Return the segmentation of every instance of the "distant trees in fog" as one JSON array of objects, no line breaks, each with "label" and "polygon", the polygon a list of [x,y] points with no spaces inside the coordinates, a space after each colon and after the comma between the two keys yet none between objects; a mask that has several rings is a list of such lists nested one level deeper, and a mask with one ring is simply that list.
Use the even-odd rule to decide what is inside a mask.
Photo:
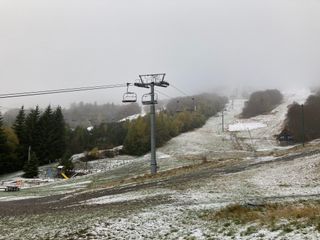
[{"label": "distant trees in fog", "polygon": [[271,111],[281,103],[283,99],[283,96],[279,90],[275,89],[270,89],[272,90],[259,91],[253,92],[250,96],[249,100],[246,102],[241,114],[241,117],[246,118],[248,118],[263,114],[269,113]]},{"label": "distant trees in fog", "polygon": [[[193,130],[194,129],[203,126],[208,118],[223,110],[228,100],[226,97],[222,97],[215,94],[202,94],[191,97],[184,97],[172,99],[168,102],[166,110],[157,114],[156,119],[156,143],[158,147],[164,145],[167,141],[181,133]],[[149,115],[144,117],[140,117],[136,120],[129,123],[128,126],[128,132],[124,141],[124,150],[127,154],[134,155],[142,155],[150,151],[150,120]]]},{"label": "distant trees in fog", "polygon": [[[119,105],[111,103],[108,103],[100,105],[96,103],[86,103],[80,102],[71,104],[70,108],[66,108],[62,109],[65,121],[71,128],[75,128],[78,126],[86,127],[96,125],[103,123],[115,122],[126,117],[136,114],[141,112],[141,108],[137,103],[129,104],[123,104]],[[13,124],[17,115],[18,115],[19,111],[18,109],[11,109],[6,112],[3,117],[4,123],[9,126]],[[27,108],[24,112],[27,114],[31,111]]]},{"label": "distant trees in fog", "polygon": [[63,113],[66,122],[70,127],[74,128],[78,126],[88,127],[90,125],[99,125],[102,123],[111,122],[115,122],[132,115],[137,114],[141,112],[141,108],[137,103],[117,105],[112,103],[110,103],[99,105],[95,103],[94,104],[90,103],[85,103],[82,102],[78,103],[72,103],[69,109],[63,109]]},{"label": "distant trees in fog", "polygon": [[304,138],[306,142],[315,139],[320,138],[320,92],[316,93],[316,94],[309,96],[305,103],[303,105],[303,109],[301,104],[295,103],[289,106],[285,122],[285,126],[293,136],[295,142],[302,142]]}]

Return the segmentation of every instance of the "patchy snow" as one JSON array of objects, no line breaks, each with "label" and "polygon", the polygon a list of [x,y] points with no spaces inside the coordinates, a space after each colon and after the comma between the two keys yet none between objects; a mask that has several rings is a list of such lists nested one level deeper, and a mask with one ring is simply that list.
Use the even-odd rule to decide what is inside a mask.
[{"label": "patchy snow", "polygon": [[79,188],[83,188],[87,186],[87,185],[91,183],[91,181],[84,181],[80,182],[70,183],[65,184],[61,184],[50,187],[54,189],[61,188],[72,188],[76,187]]},{"label": "patchy snow", "polygon": [[260,128],[264,128],[268,126],[267,125],[263,123],[257,122],[238,122],[240,123],[231,124],[228,126],[228,130],[232,132],[235,131],[246,131]]},{"label": "patchy snow", "polygon": [[86,156],[85,155],[84,153],[78,153],[80,154],[75,154],[71,156],[71,160],[73,161],[78,160]]},{"label": "patchy snow", "polygon": [[11,201],[22,200],[26,199],[39,198],[39,196],[7,196],[3,197],[0,197],[0,202]]},{"label": "patchy snow", "polygon": [[[278,150],[287,151],[292,147],[278,147],[273,135],[279,132],[286,114],[288,105],[295,101],[302,103],[308,97],[309,91],[301,91],[297,93],[285,93],[284,102],[269,114],[257,116],[253,118],[240,120],[236,117],[241,111],[245,100],[234,100],[234,107],[228,106],[225,115],[225,122],[229,127],[230,132],[222,130],[222,122],[219,116],[211,117],[202,128],[181,135],[171,140],[164,146],[157,150],[158,162],[161,171],[172,168],[188,165],[207,157],[211,160],[226,158],[233,158],[253,164],[243,168],[236,168],[232,171],[213,173],[205,178],[175,185],[165,188],[160,188],[162,183],[158,181],[157,186],[119,194],[94,198],[77,203],[84,205],[97,205],[119,203],[119,209],[108,208],[100,215],[89,217],[81,215],[77,212],[71,222],[69,214],[65,216],[61,214],[54,216],[52,222],[43,221],[43,217],[35,223],[36,228],[21,223],[29,223],[30,219],[26,218],[12,217],[13,221],[17,220],[18,230],[13,234],[10,227],[6,239],[18,239],[22,237],[28,239],[40,238],[47,239],[66,239],[71,236],[80,239],[263,239],[320,239],[320,233],[312,226],[287,233],[280,231],[272,231],[261,227],[255,232],[246,234],[247,230],[252,224],[227,227],[217,221],[205,222],[200,219],[197,214],[203,210],[215,210],[233,203],[242,203],[260,201],[279,201],[297,199],[309,199],[320,194],[320,155],[304,157],[289,161],[281,161],[274,152]],[[92,169],[92,174],[69,180],[49,184],[35,190],[45,195],[53,193],[67,193],[83,188],[88,188],[77,193],[88,191],[93,191],[92,184],[100,188],[109,181],[132,177],[149,172],[150,154],[140,157],[117,156],[113,159],[104,159],[88,162],[88,169]],[[11,193],[7,196],[0,194],[0,201],[35,197],[26,195],[22,190],[17,198],[17,193]],[[147,204],[149,200],[154,198],[164,198],[169,201],[155,205]],[[7,226],[8,222],[6,218],[0,223],[0,227]],[[132,207],[134,211],[121,210],[122,206]],[[135,209],[136,202],[143,203],[143,208]],[[99,211],[105,207],[95,206]],[[107,215],[114,210],[114,215]],[[76,195],[66,195],[67,198]],[[314,145],[319,142],[314,141]]]},{"label": "patchy snow", "polygon": [[87,131],[91,132],[94,128],[94,126],[89,126],[88,128],[87,126]]},{"label": "patchy snow", "polygon": [[144,111],[143,113],[135,114],[122,119],[117,122],[131,121],[136,119],[140,117],[144,117],[146,114]]},{"label": "patchy snow", "polygon": [[156,191],[156,189],[154,193],[142,193],[136,192],[132,193],[132,192],[122,194],[112,195],[95,198],[82,202],[80,203],[83,204],[87,205],[106,204],[120,202],[124,202],[136,200],[140,200],[152,197],[171,194],[176,193],[173,191],[162,191],[164,190]]},{"label": "patchy snow", "polygon": [[259,157],[254,160],[257,162],[263,162],[272,161],[278,158],[274,157],[275,156],[265,156],[263,157]]},{"label": "patchy snow", "polygon": [[133,162],[135,160],[131,157],[127,156],[119,156],[115,158],[110,158],[100,159],[92,161],[87,162],[87,168],[92,172],[98,172],[105,171],[116,168],[117,167],[125,165]]},{"label": "patchy snow", "polygon": [[251,178],[252,183],[258,188],[262,190],[264,196],[279,196],[306,195],[320,194],[320,163],[319,159],[320,155],[308,156],[310,157],[299,158],[290,162],[275,162],[270,165],[264,167],[264,171],[258,170],[251,171],[255,174]]}]

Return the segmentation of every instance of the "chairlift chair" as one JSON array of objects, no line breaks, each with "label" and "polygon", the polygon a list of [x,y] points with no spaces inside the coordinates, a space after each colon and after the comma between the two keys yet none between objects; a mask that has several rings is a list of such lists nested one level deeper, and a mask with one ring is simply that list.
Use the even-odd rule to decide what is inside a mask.
[{"label": "chairlift chair", "polygon": [[137,101],[137,97],[136,93],[132,92],[127,92],[123,94],[123,98],[122,102],[125,103],[133,103]]},{"label": "chairlift chair", "polygon": [[155,92],[154,96],[154,100],[152,103],[151,97],[151,93],[146,93],[148,94],[144,94],[142,97],[142,104],[145,105],[157,104],[158,102],[158,96]]},{"label": "chairlift chair", "polygon": [[133,92],[129,92],[129,87],[130,83],[127,83],[127,92],[123,94],[123,98],[122,102],[125,103],[133,103],[137,101],[137,94]]}]

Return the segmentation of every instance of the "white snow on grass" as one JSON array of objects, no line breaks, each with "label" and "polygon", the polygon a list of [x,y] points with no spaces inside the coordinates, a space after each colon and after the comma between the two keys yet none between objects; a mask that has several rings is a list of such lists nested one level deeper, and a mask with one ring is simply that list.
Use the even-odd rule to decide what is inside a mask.
[{"label": "white snow on grass", "polygon": [[319,161],[320,154],[312,156],[301,158],[288,162],[274,162],[269,165],[267,165],[260,169],[249,171],[252,175],[251,177],[251,181],[257,188],[261,189],[261,193],[266,197],[275,196],[292,196],[296,195],[301,196],[315,195],[320,194],[320,159]]},{"label": "white snow on grass", "polygon": [[65,184],[61,184],[54,186],[50,187],[54,189],[61,188],[83,188],[87,186],[87,185],[91,183],[91,181],[84,181],[80,182],[70,183]]},{"label": "white snow on grass", "polygon": [[160,191],[162,192],[146,193],[142,193],[136,192],[132,193],[132,192],[114,195],[104,196],[96,198],[94,198],[80,203],[87,205],[93,205],[106,204],[120,202],[125,202],[129,201],[146,199],[147,198],[159,196],[166,195],[174,193],[173,191]]},{"label": "white snow on grass", "polygon": [[136,160],[132,157],[128,156],[118,156],[114,158],[108,158],[95,160],[87,162],[87,166],[88,170],[92,173],[96,173],[103,172],[120,167],[131,163]]},{"label": "white snow on grass", "polygon": [[145,113],[138,113],[140,114],[135,114],[122,119],[117,122],[123,122],[129,120],[127,121],[131,121],[136,119],[140,117],[143,117],[147,114]]},{"label": "white snow on grass", "polygon": [[11,201],[21,200],[28,199],[39,198],[39,196],[19,196],[21,197],[17,196],[7,196],[5,197],[0,197],[0,202]]},{"label": "white snow on grass", "polygon": [[[272,231],[259,226],[256,232],[244,234],[252,224],[227,227],[218,221],[206,222],[197,217],[198,212],[204,210],[216,210],[233,203],[244,203],[254,201],[281,201],[302,198],[311,199],[310,194],[320,195],[320,155],[306,157],[290,161],[280,162],[272,155],[271,151],[280,149],[284,151],[289,148],[277,146],[274,136],[281,128],[287,112],[288,105],[295,101],[302,103],[309,94],[308,90],[295,93],[284,93],[284,102],[269,114],[261,115],[248,119],[238,119],[237,115],[241,112],[244,100],[235,100],[233,109],[230,105],[225,113],[225,122],[229,127],[229,131],[222,131],[221,117],[217,116],[210,118],[204,126],[194,131],[182,134],[171,140],[164,146],[158,149],[157,153],[160,170],[173,168],[189,164],[193,162],[187,157],[198,159],[211,153],[218,158],[233,156],[238,159],[243,158],[251,164],[266,162],[255,166],[228,172],[215,173],[205,178],[171,186],[172,189],[159,189],[161,181],[159,187],[94,198],[77,203],[85,205],[97,205],[115,203],[122,203],[135,209],[135,202],[143,202],[151,198],[163,197],[169,199],[168,203],[149,206],[131,213],[113,216],[100,215],[78,225],[87,229],[81,239],[209,239],[273,239],[320,239],[320,234],[314,227],[298,229],[288,233],[281,231]],[[94,172],[100,170],[104,173],[94,173],[66,181],[48,185],[39,189],[48,192],[66,192],[87,187],[91,183],[98,182],[97,186],[105,186],[104,183],[111,180],[132,177],[149,172],[150,154],[136,158],[119,156],[113,159],[106,159],[88,162],[88,166]],[[239,156],[239,152],[235,145],[235,139],[245,153],[250,152],[249,148],[245,148],[245,144],[250,145],[256,150],[266,151],[261,158],[255,155]],[[15,192],[12,196],[1,195],[0,201],[20,199]],[[49,229],[53,235],[66,223],[59,223],[53,230],[51,223]],[[38,230],[38,237],[45,236],[46,231]],[[78,230],[76,226],[74,232],[69,236],[77,236]],[[30,235],[37,231],[28,229]],[[91,188],[80,192],[95,191]],[[67,238],[65,234],[61,237],[56,239]],[[120,209],[114,209],[122,212],[120,204]],[[65,216],[59,216],[59,220]],[[65,198],[72,196],[68,194]],[[26,198],[29,196],[20,196]]]},{"label": "white snow on grass", "polygon": [[273,156],[266,156],[262,157],[259,157],[254,160],[257,162],[264,162],[276,160],[277,158]]},{"label": "white snow on grass", "polygon": [[176,239],[206,239],[203,234],[209,230],[201,222],[190,220],[188,218],[194,218],[188,215],[183,208],[163,205],[165,206],[156,206],[152,208],[146,209],[138,213],[128,215],[125,217],[112,219],[108,218],[104,219],[100,219],[97,223],[88,230],[88,234],[92,234],[96,236],[96,239]]},{"label": "white snow on grass", "polygon": [[267,125],[263,123],[257,122],[240,122],[238,123],[229,125],[228,128],[228,130],[232,132],[237,131],[246,131],[260,128],[264,128],[268,126]]}]

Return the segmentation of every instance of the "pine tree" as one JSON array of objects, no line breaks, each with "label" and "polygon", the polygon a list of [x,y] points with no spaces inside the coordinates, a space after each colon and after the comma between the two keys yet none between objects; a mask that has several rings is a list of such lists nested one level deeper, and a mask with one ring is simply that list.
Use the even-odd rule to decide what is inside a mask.
[{"label": "pine tree", "polygon": [[39,118],[38,126],[39,130],[39,140],[40,140],[38,149],[37,154],[40,164],[44,164],[49,163],[54,159],[54,155],[52,152],[52,146],[54,131],[53,127],[54,127],[54,118],[52,110],[50,105],[49,105]]},{"label": "pine tree", "polygon": [[73,172],[74,166],[74,165],[71,159],[72,154],[68,151],[62,156],[62,157],[60,161],[60,165],[64,166],[64,170],[66,175],[70,177]]},{"label": "pine tree", "polygon": [[33,152],[32,151],[30,159],[25,163],[23,170],[24,170],[24,174],[23,177],[27,178],[31,178],[39,176],[38,175],[38,160],[36,154]]},{"label": "pine tree", "polygon": [[14,131],[18,138],[19,142],[19,144],[16,151],[17,155],[17,157],[18,169],[22,169],[23,166],[27,158],[27,151],[28,147],[26,144],[26,124],[25,126],[26,117],[23,105],[19,111],[19,112],[13,125],[13,127]]},{"label": "pine tree", "polygon": [[8,172],[9,164],[8,160],[9,149],[7,145],[7,141],[6,136],[3,129],[3,125],[1,113],[0,114],[0,174]]},{"label": "pine tree", "polygon": [[66,130],[64,118],[63,116],[61,107],[59,106],[53,113],[53,124],[52,141],[51,145],[52,143],[51,153],[54,159],[60,159],[64,154],[66,150]]},{"label": "pine tree", "polygon": [[25,130],[25,120],[26,116],[25,114],[24,107],[23,105],[19,111],[19,112],[13,125],[13,128],[19,140],[20,144],[24,142],[26,128]]},{"label": "pine tree", "polygon": [[25,122],[26,130],[26,141],[25,145],[26,145],[28,149],[30,145],[37,156],[40,150],[40,141],[41,143],[40,134],[39,121],[40,115],[40,111],[38,106],[36,106],[36,108],[31,110],[31,111],[26,118]]}]

